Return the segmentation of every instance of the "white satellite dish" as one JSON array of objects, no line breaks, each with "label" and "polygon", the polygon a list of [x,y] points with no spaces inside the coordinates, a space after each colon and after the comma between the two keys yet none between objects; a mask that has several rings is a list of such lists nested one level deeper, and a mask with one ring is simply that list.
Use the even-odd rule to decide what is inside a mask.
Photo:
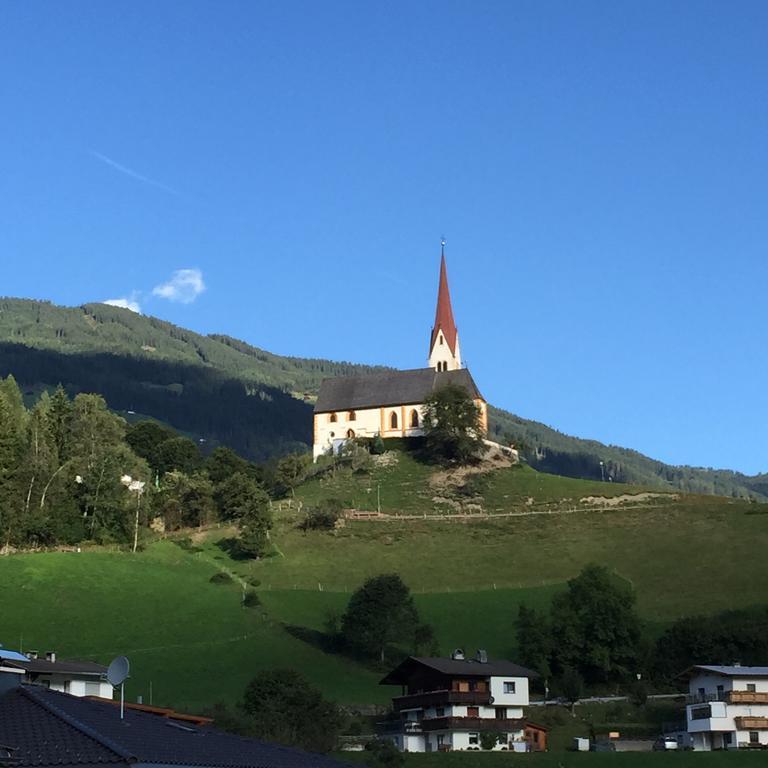
[{"label": "white satellite dish", "polygon": [[107,673],[107,681],[114,687],[120,686],[120,715],[121,721],[124,717],[124,681],[129,677],[130,665],[128,658],[124,656],[118,656],[110,663]]},{"label": "white satellite dish", "polygon": [[107,671],[107,681],[114,687],[121,686],[129,676],[130,666],[128,658],[124,656],[117,656],[110,664]]}]

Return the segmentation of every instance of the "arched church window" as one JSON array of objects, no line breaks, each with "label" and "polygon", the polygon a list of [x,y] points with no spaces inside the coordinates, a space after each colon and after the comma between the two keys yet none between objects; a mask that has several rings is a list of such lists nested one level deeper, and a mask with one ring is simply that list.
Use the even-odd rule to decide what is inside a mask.
[{"label": "arched church window", "polygon": [[443,337],[441,333],[439,336],[439,344],[442,345],[443,343]]},{"label": "arched church window", "polygon": [[419,425],[419,415],[417,410],[413,409],[410,414],[410,424],[411,428],[417,428]]},{"label": "arched church window", "polygon": [[398,418],[397,413],[393,411],[390,416],[390,425],[391,429],[397,429],[398,427]]},{"label": "arched church window", "polygon": [[348,420],[351,421],[355,421],[356,419],[356,415],[355,411],[350,411],[348,415]]},{"label": "arched church window", "polygon": [[353,439],[355,438],[355,434],[354,430],[350,429],[348,429],[346,435],[347,439]]},{"label": "arched church window", "polygon": [[332,413],[329,418],[330,423],[336,423],[338,419],[337,420],[337,415],[336,413]]}]

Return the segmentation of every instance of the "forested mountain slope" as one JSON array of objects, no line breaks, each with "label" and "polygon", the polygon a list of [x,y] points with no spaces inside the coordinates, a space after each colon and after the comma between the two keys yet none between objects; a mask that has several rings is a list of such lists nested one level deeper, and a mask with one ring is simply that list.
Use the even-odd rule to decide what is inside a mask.
[{"label": "forested mountain slope", "polygon": [[[311,402],[322,378],[381,370],[376,367],[275,355],[224,335],[201,335],[158,319],[98,303],[70,309],[32,300],[0,299],[0,376],[13,374],[30,397],[41,389],[63,383],[70,393],[99,392],[114,409],[152,416],[214,444],[225,443],[255,460],[307,447],[311,439]],[[491,436],[524,445],[527,460],[537,469],[568,476],[599,479],[602,471],[615,481],[678,488],[688,491],[768,499],[768,474],[750,477],[731,471],[668,466],[634,451],[565,435],[551,428],[498,409],[491,409]]]}]

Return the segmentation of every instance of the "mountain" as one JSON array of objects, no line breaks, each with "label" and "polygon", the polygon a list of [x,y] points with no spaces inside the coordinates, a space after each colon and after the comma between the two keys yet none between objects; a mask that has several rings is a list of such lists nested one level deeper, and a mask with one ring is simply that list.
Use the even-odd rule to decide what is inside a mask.
[{"label": "mountain", "polygon": [[[29,398],[62,382],[71,394],[84,391],[102,393],[111,407],[130,418],[153,417],[206,441],[209,446],[223,443],[256,460],[308,447],[311,440],[311,403],[323,378],[376,371],[384,368],[325,360],[279,356],[224,335],[201,335],[158,319],[99,303],[70,308],[37,301],[9,298],[0,300],[0,375],[13,374]],[[490,414],[491,437],[521,445],[529,462],[535,469],[573,477],[609,480],[745,498],[768,499],[768,474],[748,476],[733,471],[670,466],[631,450],[565,435],[547,426],[492,407]]]}]

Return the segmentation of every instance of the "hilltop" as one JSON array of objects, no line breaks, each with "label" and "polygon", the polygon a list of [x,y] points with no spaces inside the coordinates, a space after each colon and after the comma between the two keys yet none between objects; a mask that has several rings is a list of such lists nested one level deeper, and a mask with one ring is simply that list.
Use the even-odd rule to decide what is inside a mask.
[{"label": "hilltop", "polygon": [[[43,389],[63,383],[71,393],[97,392],[130,420],[148,416],[168,423],[176,429],[206,441],[209,446],[224,443],[253,459],[261,460],[293,450],[305,450],[310,442],[311,404],[322,378],[380,371],[381,367],[277,355],[224,335],[201,335],[158,319],[98,303],[69,308],[38,301],[0,298],[0,376],[13,374],[31,399]],[[565,435],[552,428],[496,408],[490,408],[490,436],[523,445],[530,466],[550,473],[598,480],[604,470],[613,481],[684,490],[689,492],[768,499],[768,473],[751,477],[732,471],[670,466],[631,450]]]}]

